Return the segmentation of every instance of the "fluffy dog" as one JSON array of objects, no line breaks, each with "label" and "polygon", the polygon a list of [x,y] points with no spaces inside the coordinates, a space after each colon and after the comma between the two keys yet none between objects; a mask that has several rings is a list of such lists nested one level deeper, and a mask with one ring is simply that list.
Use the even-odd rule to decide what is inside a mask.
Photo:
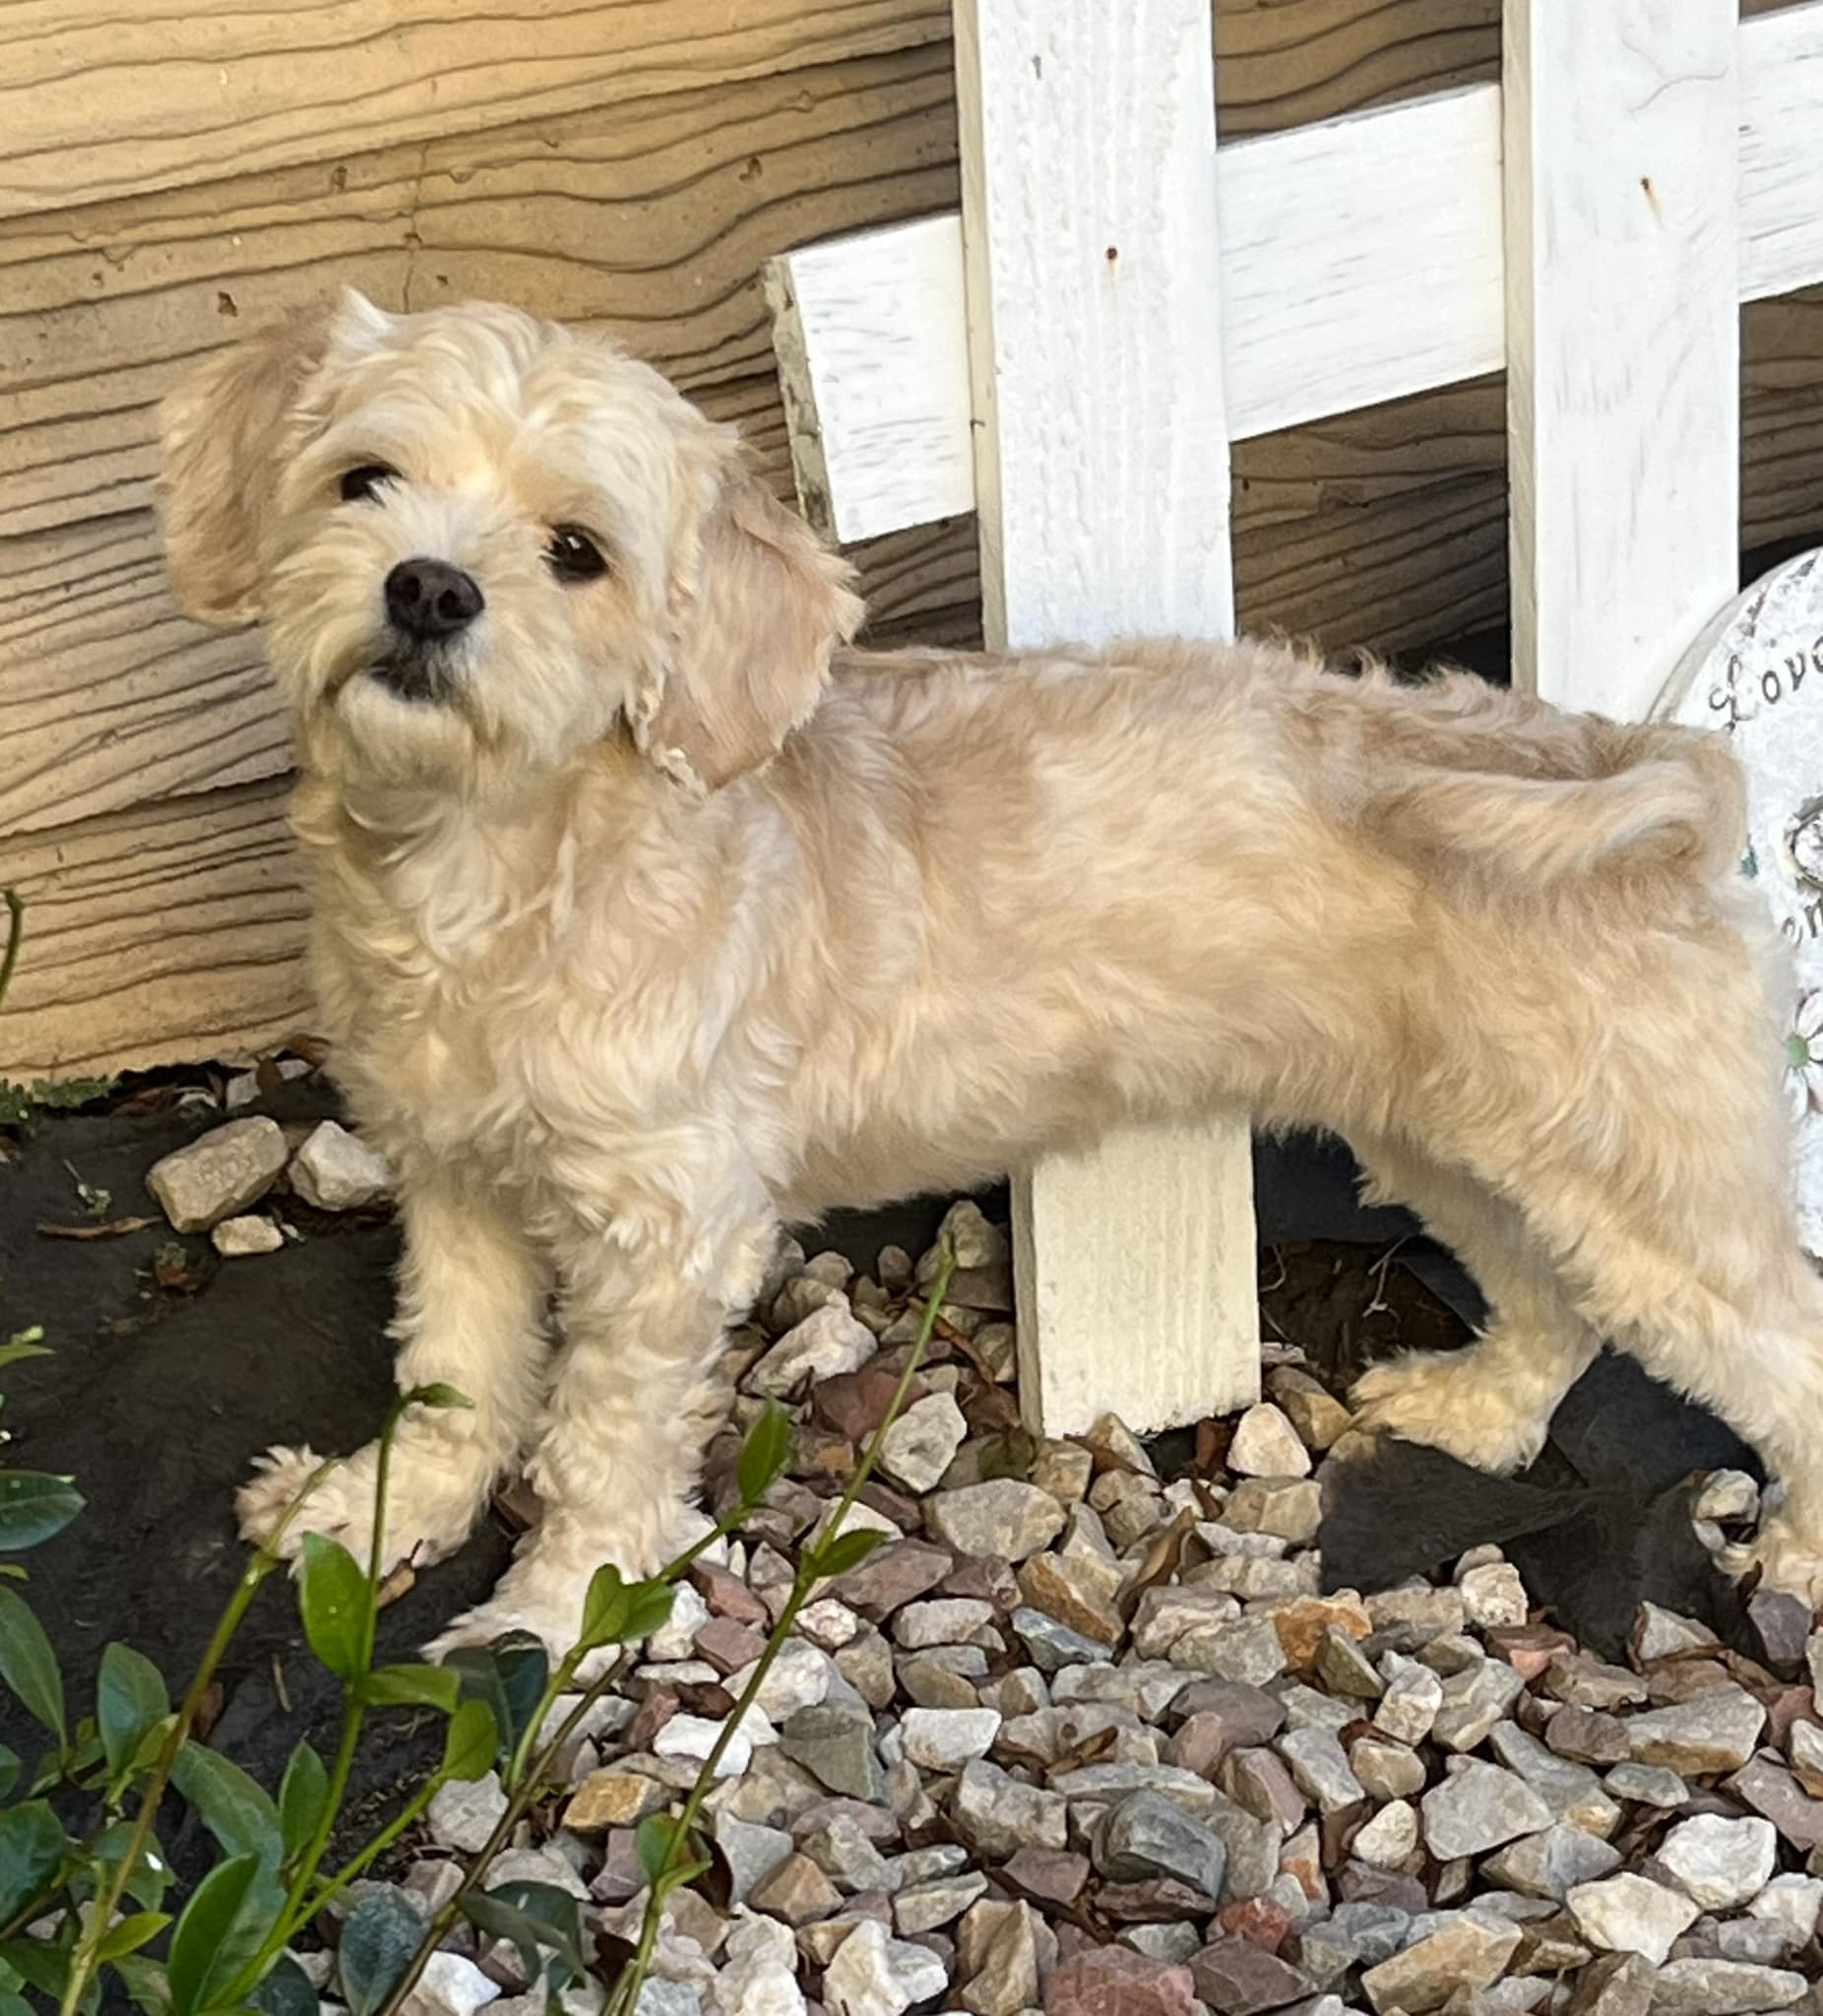
[{"label": "fluffy dog", "polygon": [[[425,1562],[459,1546],[501,1475],[523,1465],[545,1509],[491,1602],[455,1622],[441,1648],[525,1625],[565,1647],[598,1561],[647,1572],[674,1545],[715,1411],[723,1326],[751,1301],[782,1219],[978,1181],[1118,1122],[1225,1105],[1269,1123],[1330,1126],[1476,1270],[1496,1312],[1476,1348],[1375,1371],[1360,1391],[1371,1422],[1500,1471],[1536,1454],[1556,1402],[1606,1337],[1723,1416],[1766,1455],[1789,1494],[1764,1555],[1775,1577],[1810,1594],[1823,1567],[1823,1290],[1793,1237],[1773,1017],[1776,953],[1738,877],[1743,794],[1719,737],[1572,717],[1459,675],[1414,687],[1337,674],[1275,646],[1160,643],[1006,657],[847,650],[862,614],[845,567],[745,470],[735,438],[612,346],[489,305],[392,317],[351,295],[211,361],[164,410],[163,529],[178,601],[214,624],[262,623],[297,727],[296,826],[314,901],[314,970],[338,1074],[366,1132],[396,1166],[406,1244],[397,1330],[401,1386],[448,1380],[475,1407],[407,1419],[396,1454],[387,1551]],[[308,1521],[363,1548],[375,1480],[371,1449],[331,1474]],[[315,1459],[278,1449],[239,1500],[245,1531],[263,1535]],[[564,1342],[552,1353],[543,1320],[554,1290]]]}]

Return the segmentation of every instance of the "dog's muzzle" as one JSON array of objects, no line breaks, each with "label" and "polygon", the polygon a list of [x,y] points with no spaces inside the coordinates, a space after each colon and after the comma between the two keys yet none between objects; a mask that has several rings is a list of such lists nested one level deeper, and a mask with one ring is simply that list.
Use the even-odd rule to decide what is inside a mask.
[{"label": "dog's muzzle", "polygon": [[446,697],[452,685],[451,649],[486,606],[482,591],[471,575],[448,563],[420,556],[398,563],[386,578],[383,595],[392,645],[377,658],[371,669],[374,677],[400,698],[419,702],[434,702]]}]

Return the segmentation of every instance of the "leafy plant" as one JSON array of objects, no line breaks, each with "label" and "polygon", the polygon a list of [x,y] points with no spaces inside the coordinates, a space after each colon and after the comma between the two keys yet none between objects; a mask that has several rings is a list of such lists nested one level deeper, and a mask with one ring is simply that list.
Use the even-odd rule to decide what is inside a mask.
[{"label": "leafy plant", "polygon": [[[364,1564],[329,1538],[303,1535],[296,1594],[307,1646],[342,1686],[340,1729],[328,1759],[300,1741],[274,1792],[198,1737],[197,1718],[249,1605],[280,1564],[281,1542],[331,1464],[318,1470],[245,1567],[177,1704],[157,1667],[128,1644],[109,1644],[99,1661],[93,1713],[75,1720],[53,1649],[24,1597],[0,1582],[0,1678],[46,1739],[31,1763],[0,1747],[0,2016],[53,2005],[61,2016],[95,2016],[110,1975],[145,2016],[315,2016],[318,1993],[293,1953],[332,1905],[346,1910],[337,1949],[337,1986],[351,2016],[394,2016],[459,1920],[512,1945],[548,1997],[588,1975],[588,1951],[575,1898],[547,1884],[487,1881],[496,1858],[536,1803],[558,1786],[555,1763],[645,1638],[669,1618],[676,1582],[709,1547],[750,1518],[785,1472],[792,1442],[788,1417],[769,1401],[742,1441],[734,1502],[717,1525],[650,1579],[631,1582],[606,1563],[591,1579],[574,1647],[553,1665],[540,1641],[516,1633],[434,1666],[376,1662],[376,1628],[386,1554],[379,1513]],[[649,1888],[638,1947],[612,1984],[605,2016],[627,2016],[647,1978],[667,1899],[711,1866],[697,1825],[723,1756],[816,1587],[863,1560],[880,1536],[844,1528],[926,1350],[954,1262],[946,1254],[892,1403],[819,1541],[802,1552],[792,1587],[754,1671],[678,1812],[643,1821],[636,1844]],[[375,1886],[349,1906],[349,1887],[419,1819],[442,1787],[496,1772],[505,1796],[502,1813],[452,1897],[427,1921],[395,1890]],[[370,1718],[400,1708],[443,1717],[440,1758],[385,1823],[335,1868],[326,1864]],[[83,1506],[68,1479],[0,1470],[0,1550],[26,1550],[58,1533]],[[214,1841],[218,1858],[184,1896],[154,1830],[168,1796],[187,1802]],[[408,1409],[468,1406],[453,1389],[437,1385],[403,1395],[389,1411],[379,1441],[375,1499],[383,1513],[395,1435]],[[36,1332],[22,1332],[0,1349],[0,1367],[43,1350]]]}]

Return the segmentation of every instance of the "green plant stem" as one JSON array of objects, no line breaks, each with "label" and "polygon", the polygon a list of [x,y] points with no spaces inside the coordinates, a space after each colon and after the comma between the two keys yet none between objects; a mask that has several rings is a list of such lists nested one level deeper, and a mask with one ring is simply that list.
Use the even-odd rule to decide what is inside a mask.
[{"label": "green plant stem", "polygon": [[213,1633],[152,1769],[135,1821],[119,1859],[105,1883],[99,1886],[88,1924],[73,1952],[58,2016],[75,2016],[96,1967],[95,1951],[107,1931],[152,1832],[157,1811],[218,1668],[261,1584],[281,1564],[277,1548],[295,1514],[332,1465],[326,1462],[312,1474],[247,1566]]},{"label": "green plant stem", "polygon": [[689,1838],[725,1754],[821,1576],[818,1562],[843,1526],[878,1462],[886,1436],[901,1412],[931,1336],[956,1263],[946,1248],[928,1294],[922,1319],[888,1407],[817,1545],[801,1554],[788,1597],[748,1680],[705,1759],[671,1833],[664,1859],[650,1886],[635,1956],[625,1967],[602,2016],[624,2016],[633,2009],[646,1978],[660,1926],[667,1889],[662,1879],[688,1851]]},{"label": "green plant stem", "polygon": [[[420,1816],[447,1781],[443,1773],[435,1773],[405,1807],[332,1877],[323,1882],[299,1921],[299,1924],[313,1920],[352,1882]],[[294,1933],[298,1926],[292,1925],[289,1932]]]},{"label": "green plant stem", "polygon": [[0,898],[8,914],[8,933],[4,954],[0,956],[0,1007],[4,1006],[6,995],[15,972],[24,934],[25,903],[16,890],[10,887],[0,891]]}]

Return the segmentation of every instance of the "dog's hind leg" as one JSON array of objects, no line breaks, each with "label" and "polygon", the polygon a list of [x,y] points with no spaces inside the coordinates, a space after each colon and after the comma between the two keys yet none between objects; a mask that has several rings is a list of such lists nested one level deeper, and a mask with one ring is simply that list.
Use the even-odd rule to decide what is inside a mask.
[{"label": "dog's hind leg", "polygon": [[1441,1449],[1472,1466],[1499,1475],[1526,1468],[1539,1456],[1557,1405],[1600,1349],[1600,1340],[1573,1305],[1546,1253],[1530,1238],[1520,1214],[1463,1169],[1444,1166],[1409,1144],[1377,1141],[1356,1148],[1368,1175],[1365,1193],[1371,1201],[1408,1204],[1472,1272],[1491,1307],[1488,1323],[1476,1344],[1455,1352],[1411,1353],[1367,1371],[1353,1388],[1358,1425]]},{"label": "dog's hind leg", "polygon": [[[426,1564],[452,1553],[466,1539],[498,1479],[518,1458],[536,1417],[547,1342],[541,1322],[549,1273],[500,1205],[461,1187],[434,1182],[404,1185],[400,1201],[405,1242],[394,1333],[399,1345],[394,1376],[402,1393],[440,1382],[454,1388],[471,1404],[465,1408],[412,1408],[396,1430],[388,1478],[384,1562]],[[300,1516],[285,1532],[281,1551],[296,1555],[305,1530],[338,1540],[367,1563],[378,1471],[377,1442],[337,1465],[313,1489]],[[319,1462],[309,1448],[282,1447],[269,1451],[235,1500],[244,1538],[266,1541]]]},{"label": "dog's hind leg", "polygon": [[510,1629],[532,1629],[560,1657],[578,1641],[589,1583],[598,1566],[610,1561],[631,1580],[654,1572],[703,1531],[705,1521],[690,1505],[705,1442],[724,1414],[727,1394],[719,1370],[726,1323],[750,1305],[776,1239],[776,1219],[750,1186],[705,1181],[697,1195],[720,1188],[720,1222],[696,1223],[675,1197],[617,1200],[613,1233],[581,1235],[561,1251],[565,1343],[526,1476],[541,1499],[541,1517],[488,1602],[463,1615],[428,1649],[433,1658],[463,1644],[483,1644]]}]

